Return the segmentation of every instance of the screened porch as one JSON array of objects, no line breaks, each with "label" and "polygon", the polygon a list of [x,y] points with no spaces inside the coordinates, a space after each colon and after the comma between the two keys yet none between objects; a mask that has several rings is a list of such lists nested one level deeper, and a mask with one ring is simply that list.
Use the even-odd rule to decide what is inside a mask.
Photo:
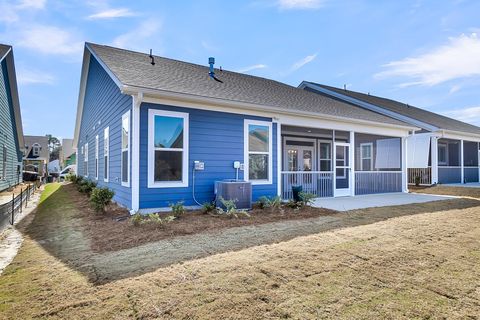
[{"label": "screened porch", "polygon": [[345,131],[309,128],[283,125],[281,131],[282,142],[281,193],[283,199],[292,199],[292,186],[301,186],[304,192],[312,193],[319,197],[347,196],[402,191],[402,143],[401,138],[367,134]]}]

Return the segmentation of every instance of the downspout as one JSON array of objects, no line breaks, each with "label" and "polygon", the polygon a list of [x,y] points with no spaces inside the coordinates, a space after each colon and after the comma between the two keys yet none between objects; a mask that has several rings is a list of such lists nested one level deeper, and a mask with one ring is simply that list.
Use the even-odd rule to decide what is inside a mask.
[{"label": "downspout", "polygon": [[138,212],[139,208],[139,179],[140,157],[140,107],[143,100],[143,92],[138,92],[138,95],[132,95],[132,133],[131,148],[132,152],[131,171],[131,189],[132,195],[131,199],[132,203],[131,214]]}]

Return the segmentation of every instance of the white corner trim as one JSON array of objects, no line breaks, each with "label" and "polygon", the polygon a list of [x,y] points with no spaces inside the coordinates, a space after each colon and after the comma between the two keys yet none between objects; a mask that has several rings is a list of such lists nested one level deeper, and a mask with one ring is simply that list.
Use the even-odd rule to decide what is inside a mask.
[{"label": "white corner trim", "polygon": [[[107,126],[104,130],[104,147],[103,145],[104,155],[103,159],[104,165],[104,182],[109,182],[109,178],[110,174],[109,169],[110,171],[110,140],[109,127]],[[107,157],[107,161],[105,163],[105,156]],[[106,153],[105,155],[105,151],[106,149]],[[106,176],[105,174],[106,171]]]},{"label": "white corner trim", "polygon": [[[120,173],[121,185],[125,187],[130,187],[130,174],[131,170],[130,166],[131,160],[130,162],[131,150],[131,119],[130,115],[131,111],[129,109],[127,112],[122,115],[122,120],[120,128],[121,132],[121,136],[120,140],[122,140],[123,137],[123,123],[124,119],[128,119],[128,138],[127,136],[128,142],[128,148],[124,150],[122,149],[122,145],[120,149],[121,153],[120,152],[121,162]],[[127,181],[123,181],[123,152],[127,150]],[[119,142],[122,144],[122,142],[122,141]]]},{"label": "white corner trim", "polygon": [[131,176],[132,182],[132,210],[137,211],[139,210],[139,202],[140,196],[139,192],[140,164],[140,108],[143,98],[143,94],[139,93],[138,95],[132,95],[132,122],[131,129],[132,127],[131,148],[131,168],[132,172]]},{"label": "white corner trim", "polygon": [[[148,175],[148,188],[161,188],[184,187],[188,187],[189,183],[189,113],[168,111],[155,109],[149,109],[148,114],[148,169],[147,173]],[[155,116],[159,116],[179,118],[183,118],[183,146],[182,151],[183,155],[182,160],[182,181],[160,182],[154,181],[155,167],[155,149],[154,144],[155,124],[154,120]],[[169,149],[165,149],[166,152]]]},{"label": "white corner trim", "polygon": [[95,180],[98,180],[99,172],[99,135],[97,134],[95,138]]},{"label": "white corner trim", "polygon": [[[246,119],[244,121],[244,181],[250,181],[254,185],[269,185],[273,183],[273,139],[272,132],[273,134],[272,126],[272,122]],[[269,155],[268,164],[268,180],[249,180],[249,157],[250,153],[249,148],[249,125],[254,125],[267,126],[269,131],[269,146],[268,157]],[[255,152],[251,153],[255,155]],[[263,152],[258,154],[264,154]]]}]

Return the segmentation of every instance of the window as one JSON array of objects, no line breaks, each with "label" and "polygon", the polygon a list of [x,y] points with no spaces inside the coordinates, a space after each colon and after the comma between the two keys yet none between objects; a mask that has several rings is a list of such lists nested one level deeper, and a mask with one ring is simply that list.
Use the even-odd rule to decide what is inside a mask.
[{"label": "window", "polygon": [[38,143],[34,143],[32,146],[32,156],[34,157],[38,157],[40,156],[40,152],[41,148],[39,144]]},{"label": "window", "polygon": [[319,154],[320,167],[320,171],[331,171],[331,143],[321,142],[320,143],[319,150],[320,156]]},{"label": "window", "polygon": [[373,143],[363,143],[361,144],[360,145],[360,170],[363,171],[372,171],[373,169],[373,162],[372,157]]},{"label": "window", "polygon": [[99,136],[97,135],[95,139],[95,179],[98,180],[99,170],[99,160],[98,162],[99,156]]},{"label": "window", "polygon": [[84,150],[84,176],[87,177],[88,177],[88,143],[85,143]]},{"label": "window", "polygon": [[122,116],[122,122],[121,145],[121,180],[123,186],[129,186],[130,162],[130,131],[130,110]]},{"label": "window", "polygon": [[347,161],[346,157],[348,156],[348,151],[347,146],[336,146],[336,166],[341,168],[336,168],[336,178],[340,178],[342,179],[346,178],[346,169],[342,167],[348,166],[347,165]]},{"label": "window", "polygon": [[438,144],[438,164],[443,165],[447,165],[448,151],[448,149],[447,144]]},{"label": "window", "polygon": [[3,152],[2,161],[2,179],[6,179],[6,175],[7,157],[7,148],[4,143],[2,149]]},{"label": "window", "polygon": [[188,131],[189,115],[186,113],[173,112],[160,110],[149,110],[149,124],[148,128],[149,132],[148,145],[148,184],[150,188],[173,187],[188,187],[188,139],[189,135]]},{"label": "window", "polygon": [[245,120],[244,144],[245,148],[245,157],[246,168],[245,173],[247,180],[252,181],[253,184],[272,184],[272,124],[268,122],[248,120]]},{"label": "window", "polygon": [[109,178],[109,127],[106,127],[104,130],[104,167],[103,165],[104,171],[104,181],[107,182],[108,182]]}]

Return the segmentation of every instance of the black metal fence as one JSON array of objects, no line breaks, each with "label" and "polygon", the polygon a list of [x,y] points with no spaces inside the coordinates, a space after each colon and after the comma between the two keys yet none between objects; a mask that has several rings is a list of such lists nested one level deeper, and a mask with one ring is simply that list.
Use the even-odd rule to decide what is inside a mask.
[{"label": "black metal fence", "polygon": [[18,215],[22,213],[24,207],[26,207],[31,197],[35,192],[37,187],[34,183],[28,185],[24,190],[23,187],[18,195],[12,194],[12,200],[6,203],[0,205],[0,232],[8,223],[13,225]]}]

